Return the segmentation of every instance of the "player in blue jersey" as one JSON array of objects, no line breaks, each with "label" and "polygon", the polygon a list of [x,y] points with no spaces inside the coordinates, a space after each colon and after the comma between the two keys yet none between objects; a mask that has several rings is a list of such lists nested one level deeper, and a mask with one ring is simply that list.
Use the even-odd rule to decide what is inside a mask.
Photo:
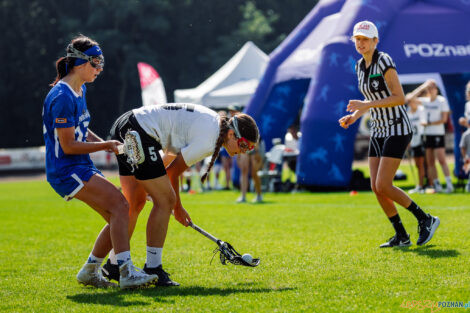
[{"label": "player in blue jersey", "polygon": [[[55,191],[66,200],[75,198],[84,202],[100,214],[110,226],[111,237],[107,227],[99,235],[87,261],[77,275],[78,282],[83,284],[98,287],[110,287],[116,285],[103,278],[99,267],[110,249],[114,247],[120,268],[120,288],[130,288],[150,284],[156,281],[157,276],[143,273],[134,267],[131,260],[129,243],[128,226],[129,220],[128,215],[129,205],[120,191],[101,174],[92,163],[88,153],[104,150],[117,153],[120,144],[117,140],[104,141],[89,129],[90,115],[87,109],[85,83],[92,83],[104,69],[104,58],[101,50],[97,43],[86,36],[80,35],[72,40],[66,49],[67,55],[58,59],[56,63],[57,76],[45,100],[43,110],[43,128],[46,150],[46,166],[47,180]],[[104,232],[108,233],[106,237],[111,239],[105,240],[100,240]]]}]

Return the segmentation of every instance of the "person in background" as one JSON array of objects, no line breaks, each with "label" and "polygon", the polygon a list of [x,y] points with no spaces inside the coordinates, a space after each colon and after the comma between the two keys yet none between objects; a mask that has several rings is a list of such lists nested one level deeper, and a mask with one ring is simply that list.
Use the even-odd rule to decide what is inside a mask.
[{"label": "person in background", "polygon": [[463,162],[463,170],[466,175],[468,175],[467,182],[466,187],[465,185],[465,190],[467,193],[470,192],[470,126],[462,135],[459,145]]},{"label": "person in background", "polygon": [[415,188],[408,191],[410,194],[415,193],[424,193],[424,189],[425,165],[425,159],[424,157],[425,153],[423,144],[422,139],[423,127],[421,123],[423,112],[423,108],[416,99],[412,99],[408,101],[408,108],[407,113],[412,126],[413,133],[410,145],[411,154],[414,160],[417,169],[418,175],[418,180],[416,184]]},{"label": "person in background", "polygon": [[465,95],[466,93],[466,97],[467,103],[466,101],[465,107],[464,116],[459,118],[459,125],[460,125],[466,128],[470,127],[470,81],[469,81],[466,86]]},{"label": "person in background", "polygon": [[96,287],[112,287],[117,285],[106,280],[102,275],[100,269],[101,263],[111,247],[115,247],[117,263],[117,272],[121,288],[130,288],[142,286],[155,282],[158,276],[144,274],[133,266],[131,258],[128,231],[128,204],[121,192],[97,170],[90,158],[89,153],[105,150],[118,153],[119,141],[114,140],[104,141],[88,128],[91,118],[87,108],[85,83],[93,83],[103,70],[104,64],[103,54],[97,42],[85,36],[81,35],[72,40],[66,49],[67,55],[58,59],[56,63],[57,76],[45,100],[43,110],[43,125],[46,150],[46,166],[47,180],[53,189],[66,200],[79,199],[88,205],[104,218],[107,224],[98,236],[92,251],[76,278],[79,283]]},{"label": "person in background", "polygon": [[[443,172],[445,176],[447,193],[452,193],[454,190],[449,168],[447,164],[445,153],[445,125],[448,121],[450,109],[447,101],[443,96],[439,95],[439,91],[435,81],[428,80],[406,96],[407,101],[416,100],[423,105],[424,109],[423,118],[421,123],[424,127],[423,135],[426,157],[426,161],[429,180],[433,183],[434,188],[436,192],[442,192],[443,189],[439,181],[435,161],[437,157]],[[417,97],[426,89],[428,93],[429,97]]]},{"label": "person in background", "polygon": [[354,26],[352,39],[358,53],[363,56],[356,64],[355,68],[359,83],[359,88],[366,100],[350,100],[347,106],[347,111],[352,113],[339,119],[340,126],[346,129],[362,116],[365,112],[370,111],[371,119],[371,135],[369,147],[369,164],[371,183],[371,187],[381,207],[395,230],[396,234],[385,243],[381,244],[379,248],[406,247],[412,244],[409,236],[406,232],[396,208],[395,203],[399,204],[412,213],[418,221],[418,236],[417,245],[423,245],[430,241],[440,223],[439,218],[426,213],[401,189],[393,185],[393,179],[412,136],[412,129],[404,107],[405,98],[393,60],[389,55],[376,49],[379,39],[377,28],[371,21],[361,21]]},{"label": "person in background", "polygon": [[238,203],[242,203],[246,202],[246,194],[250,188],[250,180],[249,178],[250,174],[253,181],[256,194],[255,198],[252,201],[252,203],[262,203],[263,201],[262,195],[261,180],[257,172],[262,168],[265,151],[264,141],[261,139],[252,151],[250,151],[245,154],[237,156],[237,164],[240,170],[240,188],[241,194],[236,202]]}]

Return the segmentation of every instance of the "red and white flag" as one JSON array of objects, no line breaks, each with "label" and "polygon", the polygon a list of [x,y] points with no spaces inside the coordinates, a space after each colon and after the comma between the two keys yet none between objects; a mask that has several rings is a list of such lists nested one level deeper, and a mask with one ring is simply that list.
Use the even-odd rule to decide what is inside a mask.
[{"label": "red and white flag", "polygon": [[163,82],[157,71],[150,65],[142,62],[139,62],[137,65],[139,73],[140,80],[142,93],[143,106],[159,104],[166,104],[167,102],[166,95],[164,87]]}]

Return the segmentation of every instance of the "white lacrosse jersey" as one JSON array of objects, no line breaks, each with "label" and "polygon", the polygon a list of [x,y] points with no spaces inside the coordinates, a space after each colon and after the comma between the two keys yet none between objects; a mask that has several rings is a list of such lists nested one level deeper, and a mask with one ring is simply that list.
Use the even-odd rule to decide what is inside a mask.
[{"label": "white lacrosse jersey", "polygon": [[417,147],[422,144],[422,136],[424,129],[423,125],[421,125],[421,123],[423,119],[424,109],[422,105],[419,105],[416,111],[412,113],[410,108],[407,112],[412,127],[413,135],[410,144],[412,148]]},{"label": "white lacrosse jersey", "polygon": [[[428,123],[437,121],[442,119],[442,113],[450,111],[448,103],[446,99],[442,96],[438,95],[435,100],[431,102],[429,97],[424,97],[418,98],[422,104],[424,108],[423,121]],[[438,125],[432,125],[424,127],[424,135],[445,135],[445,127],[443,123]]]},{"label": "white lacrosse jersey", "polygon": [[139,124],[145,132],[160,143],[163,150],[175,154],[181,153],[186,164],[190,166],[210,155],[214,152],[220,129],[219,123],[220,117],[216,112],[202,105],[179,103],[168,103],[170,104],[145,106],[132,110]]}]

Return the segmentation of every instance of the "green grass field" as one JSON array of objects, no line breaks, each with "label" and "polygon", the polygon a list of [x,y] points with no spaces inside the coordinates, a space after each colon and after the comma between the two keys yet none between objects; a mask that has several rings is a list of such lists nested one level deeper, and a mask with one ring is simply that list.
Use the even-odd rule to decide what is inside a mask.
[{"label": "green grass field", "polygon": [[[265,204],[235,204],[236,192],[213,192],[183,195],[183,203],[197,224],[222,239],[230,242],[242,253],[250,253],[263,259],[260,267],[250,268],[221,265],[216,258],[210,265],[214,244],[193,230],[183,227],[172,219],[164,253],[164,266],[182,286],[174,288],[155,288],[131,291],[91,289],[78,285],[74,277],[90,252],[94,239],[104,223],[96,213],[77,200],[66,202],[56,195],[45,181],[0,183],[1,256],[0,261],[0,310],[12,312],[374,312],[436,312],[437,309],[401,308],[403,302],[417,300],[470,302],[470,216],[469,195],[461,193],[412,196],[422,207],[441,218],[441,225],[432,241],[427,246],[398,249],[379,249],[378,245],[394,234],[391,226],[370,192],[361,192],[354,197],[345,192],[329,193],[265,194]],[[145,261],[145,225],[150,206],[143,211],[131,244],[134,263],[141,267]],[[414,244],[417,238],[416,221],[406,209],[398,209]]]}]

